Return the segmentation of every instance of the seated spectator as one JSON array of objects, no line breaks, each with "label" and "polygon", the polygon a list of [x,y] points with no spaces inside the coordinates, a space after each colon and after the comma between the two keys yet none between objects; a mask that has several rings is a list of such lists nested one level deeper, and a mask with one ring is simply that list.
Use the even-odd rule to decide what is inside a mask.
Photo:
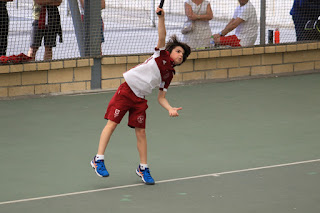
[{"label": "seated spectator", "polygon": [[[224,29],[218,34],[213,34],[214,41],[216,45],[226,45],[234,47],[245,46],[250,46],[254,45],[257,38],[258,30],[258,24],[256,12],[255,8],[249,0],[238,0],[240,4],[235,10],[233,17]],[[230,32],[234,30],[235,28],[235,35],[225,36]]]}]

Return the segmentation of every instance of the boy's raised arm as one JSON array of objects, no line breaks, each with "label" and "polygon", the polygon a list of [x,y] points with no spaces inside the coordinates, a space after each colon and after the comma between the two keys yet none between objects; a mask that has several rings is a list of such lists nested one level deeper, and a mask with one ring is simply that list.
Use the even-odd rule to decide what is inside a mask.
[{"label": "boy's raised arm", "polygon": [[165,24],[164,11],[163,9],[158,7],[156,11],[157,14],[160,10],[161,11],[161,15],[158,15],[158,41],[157,48],[161,48],[165,46],[166,32]]}]

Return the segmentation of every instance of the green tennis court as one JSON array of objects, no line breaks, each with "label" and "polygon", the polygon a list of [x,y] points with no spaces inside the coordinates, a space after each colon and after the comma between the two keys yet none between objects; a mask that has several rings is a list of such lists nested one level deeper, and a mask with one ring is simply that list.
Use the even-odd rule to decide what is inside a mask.
[{"label": "green tennis court", "polygon": [[147,125],[148,149],[149,153],[148,159],[152,175],[157,183],[153,186],[145,186],[135,174],[135,170],[139,162],[134,130],[127,127],[127,117],[124,118],[112,137],[106,152],[106,166],[111,175],[107,178],[98,178],[89,164],[92,157],[96,154],[100,133],[106,122],[103,118],[108,103],[114,92],[8,100],[0,100],[0,213],[23,212],[28,213],[49,212],[92,212],[96,211],[111,212],[181,212],[185,213],[198,212],[242,213],[297,212],[320,213],[320,85],[320,74],[311,74],[295,76],[235,81],[220,83],[209,83],[170,87],[167,96],[172,106],[183,107],[178,118],[170,118],[167,113],[157,102],[157,90],[148,98]]}]

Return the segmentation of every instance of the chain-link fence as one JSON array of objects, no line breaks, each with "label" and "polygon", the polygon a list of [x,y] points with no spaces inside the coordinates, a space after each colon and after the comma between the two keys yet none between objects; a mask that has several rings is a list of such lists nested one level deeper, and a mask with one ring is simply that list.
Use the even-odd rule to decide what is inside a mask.
[{"label": "chain-link fence", "polygon": [[[59,43],[59,37],[56,37],[56,47],[53,47],[52,54],[52,60],[61,59],[85,57],[87,46],[93,44],[87,42],[88,38],[93,35],[98,35],[102,55],[122,55],[148,53],[152,52],[157,42],[157,16],[154,11],[160,1],[148,0],[105,0],[105,8],[101,10],[101,20],[88,22],[84,14],[97,17],[97,14],[85,13],[84,7],[100,1],[94,0],[85,0],[83,8],[80,0],[63,0],[58,7],[62,31],[63,42]],[[308,17],[308,9],[303,12],[295,11],[293,15],[290,14],[294,1],[292,0],[250,0],[255,9],[257,24],[257,37],[253,45],[263,45],[274,42],[278,43],[288,43],[307,40],[317,40],[319,32],[319,25],[317,21],[320,14],[320,0],[304,0],[297,1],[297,8],[302,7],[301,2],[305,2],[307,8],[311,8],[314,17]],[[5,6],[8,12],[9,29],[6,56],[21,53],[30,54],[30,48],[32,42],[36,43],[32,37],[39,28],[38,24],[36,28],[32,25],[35,19],[34,8],[34,4],[32,0],[15,0],[6,2],[0,1],[1,7],[1,32],[1,40],[5,39],[5,29],[7,25],[5,15]],[[208,22],[212,34],[216,34],[222,31],[228,23],[233,17],[235,10],[243,0],[226,0],[222,1],[214,0],[208,0],[213,16]],[[167,36],[175,34],[182,39],[181,29],[187,18],[185,11],[185,0],[166,0],[164,6],[166,17]],[[310,39],[298,38],[298,34],[295,29],[302,18],[300,25],[304,25],[302,31],[314,32],[314,36]],[[36,52],[35,60],[41,61],[45,57],[45,49],[42,43]],[[84,23],[93,23],[97,25],[95,29],[99,29],[94,34],[84,33],[85,29],[92,29]],[[279,41],[274,33],[279,28]],[[227,35],[234,35],[234,30]],[[218,48],[213,46],[209,46],[209,48]],[[265,35],[263,40],[260,35]],[[44,19],[46,24],[48,19]]]}]

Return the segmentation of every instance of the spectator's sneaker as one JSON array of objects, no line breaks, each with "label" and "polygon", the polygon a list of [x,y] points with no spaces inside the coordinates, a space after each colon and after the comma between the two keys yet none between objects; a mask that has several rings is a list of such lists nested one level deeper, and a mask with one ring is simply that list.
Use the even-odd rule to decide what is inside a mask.
[{"label": "spectator's sneaker", "polygon": [[105,167],[104,160],[98,160],[96,161],[94,156],[94,158],[90,163],[93,168],[98,176],[101,177],[108,177],[109,175],[109,174]]},{"label": "spectator's sneaker", "polygon": [[146,170],[141,170],[140,168],[140,164],[136,171],[136,174],[140,177],[141,177],[143,182],[148,185],[154,185],[155,183],[154,179],[151,176],[149,168],[144,169]]}]

